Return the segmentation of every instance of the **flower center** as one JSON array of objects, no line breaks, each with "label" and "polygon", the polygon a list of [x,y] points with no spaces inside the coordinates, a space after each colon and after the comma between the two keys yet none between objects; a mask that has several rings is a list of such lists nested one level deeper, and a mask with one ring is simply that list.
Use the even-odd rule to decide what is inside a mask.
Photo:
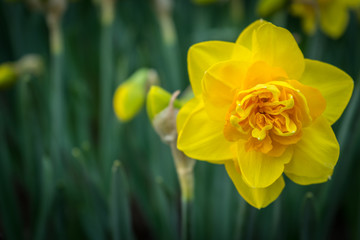
[{"label": "flower center", "polygon": [[233,102],[226,117],[226,122],[224,130],[225,137],[230,141],[235,141],[242,139],[248,141],[245,145],[247,151],[255,150],[272,155],[281,155],[288,145],[293,144],[299,141],[301,137],[301,130],[304,117],[310,118],[309,111],[306,100],[302,93],[285,82],[275,81],[264,84],[259,84],[252,88],[247,90],[238,91],[235,95]]}]

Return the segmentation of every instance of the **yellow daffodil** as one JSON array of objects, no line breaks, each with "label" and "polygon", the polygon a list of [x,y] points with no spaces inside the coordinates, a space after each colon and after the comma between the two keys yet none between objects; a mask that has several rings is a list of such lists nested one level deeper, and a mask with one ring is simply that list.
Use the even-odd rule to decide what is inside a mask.
[{"label": "yellow daffodil", "polygon": [[304,31],[308,34],[313,34],[315,31],[317,22],[319,22],[320,27],[324,33],[331,37],[335,39],[340,37],[344,32],[348,23],[349,19],[349,14],[348,10],[352,8],[356,7],[360,5],[360,0],[292,0],[291,11],[293,14],[302,18],[302,24]]},{"label": "yellow daffodil", "polygon": [[265,207],[278,197],[284,186],[283,173],[294,182],[303,185],[324,182],[328,180],[339,157],[339,146],[331,126],[342,114],[352,94],[353,84],[352,78],[336,67],[319,61],[305,59],[291,33],[266,21],[260,20],[253,23],[242,32],[235,43],[216,41],[198,43],[191,47],[188,53],[188,72],[195,97],[182,107],[177,118],[178,148],[191,158],[224,165],[238,191],[247,202],[257,208]]}]

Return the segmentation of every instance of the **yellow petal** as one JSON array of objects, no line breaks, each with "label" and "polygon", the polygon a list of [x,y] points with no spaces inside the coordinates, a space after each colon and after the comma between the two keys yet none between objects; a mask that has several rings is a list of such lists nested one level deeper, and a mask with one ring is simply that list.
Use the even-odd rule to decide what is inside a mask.
[{"label": "yellow petal", "polygon": [[188,54],[188,71],[191,85],[194,92],[195,96],[201,94],[202,90],[201,86],[201,82],[206,70],[216,63],[223,61],[228,60],[232,58],[235,52],[243,52],[242,50],[233,50],[240,48],[235,44],[230,42],[214,41],[210,41],[206,42],[202,42],[194,45],[189,49]]},{"label": "yellow petal", "polygon": [[[226,140],[223,134],[224,123],[210,120],[206,112],[205,112],[203,104],[199,104],[194,110],[193,105],[195,104],[191,101],[182,107],[179,113],[178,121],[182,121],[178,125],[178,141],[177,145],[179,150],[183,151],[189,157],[199,160],[203,160],[217,163],[221,163],[225,160],[232,159],[234,155],[231,150],[232,143]],[[184,115],[189,112],[191,112],[185,121],[183,123]]]},{"label": "yellow petal", "polygon": [[312,125],[306,128],[303,128],[303,134],[302,138],[294,147],[293,159],[287,164],[285,166],[285,173],[290,179],[299,184],[310,184],[324,182],[328,180],[331,175],[339,157],[339,146],[333,131],[327,120],[323,117],[319,117]]},{"label": "yellow petal", "polygon": [[244,145],[244,141],[239,141],[237,149],[238,151],[238,160],[239,166],[241,170],[244,181],[251,187],[258,188],[264,188],[269,186],[275,182],[282,174],[284,169],[284,164],[288,163],[292,156],[293,151],[291,146],[288,147],[283,154],[279,157],[273,157],[263,153],[256,151],[246,151]]},{"label": "yellow petal", "polygon": [[329,64],[313,60],[305,59],[306,67],[303,75],[299,82],[304,84],[315,88],[319,90],[326,101],[326,108],[323,114],[324,117],[332,124],[340,117],[348,103],[352,94],[354,83],[350,76],[341,70]]},{"label": "yellow petal", "polygon": [[292,34],[287,30],[283,28],[274,25],[270,23],[267,23],[262,25],[256,29],[253,40],[253,45],[254,61],[263,61],[273,67],[278,67],[282,68],[286,72],[290,79],[294,79],[296,80],[300,78],[303,72],[305,66],[304,59],[303,55],[296,42]]},{"label": "yellow petal", "polygon": [[267,206],[278,198],[285,185],[284,181],[282,176],[277,179],[273,184],[266,188],[253,188],[248,186],[243,180],[240,173],[239,169],[235,166],[233,161],[228,161],[225,165],[227,172],[234,184],[240,195],[251,205],[259,209]]},{"label": "yellow petal", "polygon": [[185,104],[180,110],[178,113],[176,121],[177,126],[177,130],[179,133],[182,129],[186,121],[189,117],[191,113],[202,106],[202,102],[201,98],[194,97],[187,102]]},{"label": "yellow petal", "polygon": [[224,122],[226,114],[233,100],[235,92],[232,90],[239,88],[243,83],[245,79],[248,64],[244,62],[232,60],[228,60],[214,65],[207,70],[205,74],[202,82],[203,92],[203,97],[204,101],[205,109],[209,115],[212,119]]},{"label": "yellow petal", "polygon": [[[294,182],[298,184],[303,185],[316,184],[325,182],[331,178],[325,176],[313,177],[309,177],[299,176],[289,173],[285,173],[287,177],[293,181]],[[327,174],[330,176],[332,175],[332,171],[331,171]]]},{"label": "yellow petal", "polygon": [[254,87],[259,84],[264,84],[271,81],[280,81],[288,78],[287,74],[280,68],[276,67],[272,67],[267,64],[267,63],[263,61],[259,61],[254,63],[249,67],[246,78],[246,80],[242,86],[243,89],[248,89]]},{"label": "yellow petal", "polygon": [[239,36],[236,41],[236,44],[242,45],[250,50],[252,49],[253,34],[254,30],[258,29],[261,26],[267,23],[267,21],[265,21],[262,19],[261,19],[254,22],[248,26],[243,30]]},{"label": "yellow petal", "polygon": [[340,37],[344,32],[348,23],[349,19],[349,15],[346,6],[341,3],[341,1],[332,1],[334,2],[328,4],[324,7],[320,9],[320,26],[325,33],[331,37],[335,39]]}]

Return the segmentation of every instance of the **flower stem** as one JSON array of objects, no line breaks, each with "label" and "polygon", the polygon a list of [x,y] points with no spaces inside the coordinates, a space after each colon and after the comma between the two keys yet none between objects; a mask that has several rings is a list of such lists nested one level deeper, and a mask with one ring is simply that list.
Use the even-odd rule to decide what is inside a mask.
[{"label": "flower stem", "polygon": [[194,191],[194,178],[193,171],[195,160],[189,158],[182,152],[178,150],[176,144],[176,140],[172,141],[170,145],[175,164],[179,180],[181,191],[181,239],[184,240],[189,239],[190,233],[189,229],[190,223],[190,214]]},{"label": "flower stem", "polygon": [[61,27],[61,23],[62,13],[65,9],[58,8],[62,10],[56,11],[49,11],[47,14],[47,23],[49,30],[49,35],[51,58],[51,68],[50,72],[51,84],[51,101],[50,105],[51,121],[51,157],[57,170],[55,174],[59,177],[61,175],[62,169],[61,159],[60,157],[64,139],[63,135],[64,129],[63,122],[63,103],[62,105],[63,97],[63,81],[62,77],[63,61],[63,43]]},{"label": "flower stem", "polygon": [[101,163],[102,169],[104,176],[110,176],[109,172],[111,168],[112,161],[111,156],[111,124],[112,120],[111,115],[111,109],[112,103],[111,96],[111,92],[113,80],[113,69],[112,60],[113,56],[112,39],[112,33],[114,18],[114,1],[110,0],[101,0],[101,25],[100,60],[100,112],[99,135],[100,139],[99,146],[99,163]]},{"label": "flower stem", "polygon": [[189,217],[190,209],[190,201],[186,200],[187,199],[182,199],[182,203],[181,208],[182,206],[181,213],[182,211],[181,226],[181,239],[184,240],[189,239],[189,227],[187,226],[191,225],[189,223],[190,215]]},{"label": "flower stem", "polygon": [[181,151],[177,147],[177,141],[176,120],[177,112],[179,111],[174,108],[174,102],[180,93],[181,92],[177,91],[173,93],[173,94],[169,103],[168,107],[158,114],[157,114],[153,120],[153,125],[155,130],[161,138],[163,142],[169,145],[171,150],[175,165],[178,177],[181,190],[181,240],[189,239],[189,235],[190,208],[193,199],[194,191],[194,178],[193,171],[195,163],[195,160],[188,157]]}]

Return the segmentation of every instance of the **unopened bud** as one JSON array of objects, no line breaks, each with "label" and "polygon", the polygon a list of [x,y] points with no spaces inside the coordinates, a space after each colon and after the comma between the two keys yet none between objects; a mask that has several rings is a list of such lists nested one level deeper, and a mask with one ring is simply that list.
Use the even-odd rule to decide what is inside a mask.
[{"label": "unopened bud", "polygon": [[115,113],[119,120],[125,122],[131,120],[141,109],[144,104],[145,100],[146,93],[149,86],[157,83],[158,79],[156,71],[151,69],[140,69],[131,76],[121,84],[117,87],[113,100],[113,105]]},{"label": "unopened bud", "polygon": [[177,137],[176,122],[176,118],[178,111],[178,109],[174,108],[174,102],[176,98],[180,93],[180,91],[176,91],[172,96],[167,107],[154,117],[153,121],[153,125],[155,129],[155,130],[161,138],[163,142],[169,144],[175,141],[176,141]]},{"label": "unopened bud", "polygon": [[16,62],[10,63],[12,62],[7,62],[0,65],[0,88],[8,87],[9,86],[13,84],[17,79],[20,76],[29,74],[38,76],[42,73],[44,68],[42,58],[36,55],[31,54],[27,55],[26,55]]},{"label": "unopened bud", "polygon": [[[151,121],[153,121],[155,116],[159,114],[161,112],[166,108],[167,108],[171,99],[171,94],[162,88],[158,86],[152,86],[149,91],[147,95],[147,98],[146,103],[148,116]],[[182,105],[180,101],[176,99],[173,104],[174,107],[178,109],[181,108]]]}]

